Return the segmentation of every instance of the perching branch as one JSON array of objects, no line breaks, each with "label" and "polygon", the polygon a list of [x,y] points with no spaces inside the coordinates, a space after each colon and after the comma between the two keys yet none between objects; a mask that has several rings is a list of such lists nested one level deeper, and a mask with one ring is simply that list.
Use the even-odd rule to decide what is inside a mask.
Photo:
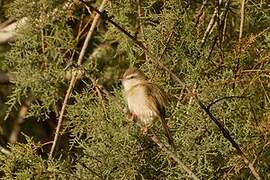
[{"label": "perching branch", "polygon": [[162,143],[161,143],[157,137],[154,133],[149,133],[147,134],[150,139],[159,146],[160,150],[161,149],[169,155],[173,160],[177,162],[181,169],[182,169],[189,174],[190,177],[195,180],[199,180],[199,178],[184,164],[183,163],[177,156],[176,154],[172,152]]},{"label": "perching branch", "polygon": [[[75,85],[77,80],[77,76],[80,70],[78,72],[72,73],[72,77],[70,82],[69,87],[65,96],[65,98],[61,109],[59,118],[55,133],[53,144],[50,151],[49,158],[52,158],[53,153],[55,149],[56,145],[59,135],[60,130],[62,123],[65,110],[69,98]],[[100,15],[101,14],[97,13],[88,32],[87,36],[85,40],[81,51],[78,59],[77,64],[79,67],[82,63],[82,61],[87,48],[89,42],[91,38],[95,28],[99,19]],[[101,5],[100,6],[99,11],[102,12],[105,7],[107,0],[103,0]]]}]

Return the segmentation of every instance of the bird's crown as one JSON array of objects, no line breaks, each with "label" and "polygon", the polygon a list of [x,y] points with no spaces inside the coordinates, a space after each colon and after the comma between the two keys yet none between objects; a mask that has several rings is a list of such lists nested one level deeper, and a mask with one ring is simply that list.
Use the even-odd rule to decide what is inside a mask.
[{"label": "bird's crown", "polygon": [[130,68],[126,70],[124,74],[122,79],[124,80],[135,79],[135,78],[138,79],[144,79],[142,80],[146,79],[146,77],[142,71],[136,68]]}]

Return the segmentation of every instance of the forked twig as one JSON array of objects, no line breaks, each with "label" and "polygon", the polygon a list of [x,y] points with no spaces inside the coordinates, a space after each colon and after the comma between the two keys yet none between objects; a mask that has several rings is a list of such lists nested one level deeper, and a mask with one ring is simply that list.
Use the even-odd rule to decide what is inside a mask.
[{"label": "forked twig", "polygon": [[[49,158],[52,158],[53,153],[55,149],[59,135],[60,130],[62,123],[65,110],[67,103],[68,100],[71,94],[77,80],[77,74],[81,73],[76,71],[73,74],[72,72],[72,77],[63,103],[58,121],[58,122],[55,133],[53,144],[50,151]],[[85,40],[79,56],[77,63],[77,64],[79,67],[82,63],[83,58],[89,42],[96,26],[99,19],[100,15],[101,14],[97,13],[88,32],[87,36]],[[107,0],[103,0],[99,8],[99,11],[102,12],[105,7]]]}]

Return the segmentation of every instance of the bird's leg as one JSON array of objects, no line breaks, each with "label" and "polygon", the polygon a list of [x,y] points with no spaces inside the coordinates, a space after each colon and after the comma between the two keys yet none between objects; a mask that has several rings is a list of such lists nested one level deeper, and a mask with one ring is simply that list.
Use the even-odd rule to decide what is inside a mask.
[{"label": "bird's leg", "polygon": [[128,122],[136,122],[137,121],[137,117],[136,114],[135,114],[132,112],[128,111],[127,113],[128,117]]},{"label": "bird's leg", "polygon": [[141,132],[144,136],[145,135],[148,133],[148,126],[143,126],[145,127],[141,127]]}]

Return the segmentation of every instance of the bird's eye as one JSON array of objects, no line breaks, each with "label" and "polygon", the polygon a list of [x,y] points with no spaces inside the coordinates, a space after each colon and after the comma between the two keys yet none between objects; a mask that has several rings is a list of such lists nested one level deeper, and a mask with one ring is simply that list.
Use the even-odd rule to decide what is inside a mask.
[{"label": "bird's eye", "polygon": [[131,79],[135,78],[136,75],[131,75],[126,78],[127,79]]}]

